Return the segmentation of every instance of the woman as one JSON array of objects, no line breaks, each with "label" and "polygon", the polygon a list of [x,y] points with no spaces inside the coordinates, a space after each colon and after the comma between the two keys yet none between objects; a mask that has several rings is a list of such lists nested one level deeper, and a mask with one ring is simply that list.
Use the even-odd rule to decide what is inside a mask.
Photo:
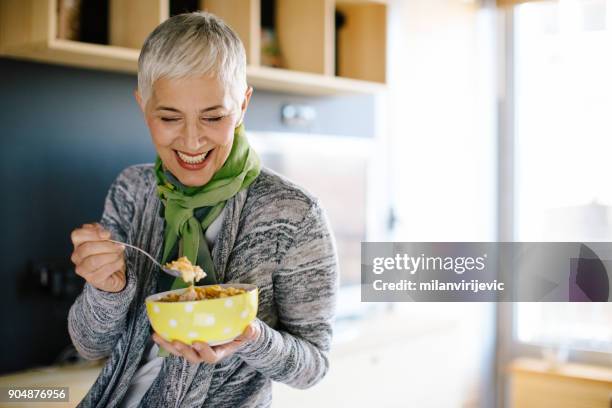
[{"label": "woman", "polygon": [[[318,382],[327,372],[338,275],[334,242],[319,202],[301,188],[260,166],[258,157],[246,141],[242,122],[253,90],[246,85],[246,60],[243,46],[234,32],[217,17],[207,13],[193,13],[174,16],[157,27],[145,41],[139,60],[137,100],[149,128],[158,156],[156,165],[136,165],[124,170],[110,188],[100,224],[87,224],[72,232],[76,272],[86,280],[86,285],[69,312],[69,333],[78,352],[87,359],[108,358],[102,372],[80,405],[100,407],[263,407],[271,404],[271,379],[299,388],[307,388]],[[212,347],[200,341],[190,345],[166,339],[151,331],[143,300],[149,295],[178,286],[178,281],[172,282],[146,258],[107,239],[113,239],[141,247],[164,262],[184,254],[208,273],[205,283],[251,283],[259,288],[259,315],[240,337],[228,344]]]}]

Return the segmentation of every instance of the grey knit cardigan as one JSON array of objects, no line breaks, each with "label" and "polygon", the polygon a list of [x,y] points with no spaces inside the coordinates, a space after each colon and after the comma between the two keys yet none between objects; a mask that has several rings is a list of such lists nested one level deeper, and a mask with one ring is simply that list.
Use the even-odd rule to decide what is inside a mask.
[{"label": "grey knit cardigan", "polygon": [[[181,357],[172,356],[165,358],[159,374],[141,401],[140,407],[268,407],[271,403],[271,379],[301,389],[311,387],[324,377],[329,367],[328,357],[338,284],[338,267],[335,244],[325,215],[317,200],[301,188],[264,167],[254,182],[227,202],[225,215],[212,254],[219,282],[255,284],[259,289],[259,309],[255,323],[261,327],[261,336],[254,342],[245,345],[239,351],[216,364],[193,364]],[[158,272],[149,260],[128,250],[126,254],[127,286],[119,293],[104,292],[86,284],[70,310],[68,318],[69,335],[78,352],[87,359],[108,358],[98,378],[79,406],[84,407],[114,407],[120,403],[143,356],[145,347],[152,334],[143,299],[156,291]],[[115,238],[140,247],[160,258],[163,244],[164,219],[160,215],[161,203],[156,193],[156,183],[152,165],[138,165],[124,169],[109,189],[101,222]]]}]

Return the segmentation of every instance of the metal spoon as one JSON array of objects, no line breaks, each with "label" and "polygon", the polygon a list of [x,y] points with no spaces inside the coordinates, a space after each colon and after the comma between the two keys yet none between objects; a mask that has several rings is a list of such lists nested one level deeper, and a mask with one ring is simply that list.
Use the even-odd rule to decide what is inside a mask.
[{"label": "metal spoon", "polygon": [[161,264],[151,255],[147,252],[140,248],[126,243],[110,239],[106,239],[108,241],[128,247],[136,250],[140,252],[146,256],[156,265],[164,272],[172,276],[176,277],[180,277],[182,276],[181,272],[176,270],[165,267]]}]

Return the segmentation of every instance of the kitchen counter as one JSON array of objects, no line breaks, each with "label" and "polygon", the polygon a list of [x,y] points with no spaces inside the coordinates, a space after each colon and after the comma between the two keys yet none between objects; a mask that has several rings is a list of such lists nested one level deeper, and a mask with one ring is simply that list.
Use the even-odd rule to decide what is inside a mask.
[{"label": "kitchen counter", "polygon": [[69,387],[69,402],[18,402],[12,403],[0,402],[0,407],[5,408],[11,408],[38,407],[51,406],[55,408],[64,408],[75,407],[82,399],[86,394],[98,376],[103,364],[103,361],[71,365],[43,367],[6,375],[0,377],[0,387]]},{"label": "kitchen counter", "polygon": [[549,362],[533,359],[521,358],[512,362],[508,370],[511,375],[511,392],[512,406],[518,408],[569,408],[580,407],[607,408],[612,406],[612,368],[573,363],[561,363],[551,367]]},{"label": "kitchen counter", "polygon": [[[380,397],[380,393],[391,393],[397,390],[397,380],[405,381],[409,379],[411,370],[415,376],[414,381],[418,380],[420,373],[409,368],[426,366],[432,362],[427,359],[423,350],[430,347],[450,351],[446,344],[436,347],[436,339],[442,339],[457,329],[457,322],[450,319],[414,319],[392,312],[388,312],[350,321],[336,323],[333,349],[330,358],[331,370],[327,377],[318,385],[307,391],[293,389],[280,383],[273,383],[273,405],[279,407],[341,406],[345,403],[349,406],[360,407],[375,406]],[[87,392],[97,377],[102,367],[102,362],[70,366],[38,368],[0,377],[0,387],[70,386],[70,403],[53,403],[52,407],[75,407]],[[24,402],[18,403],[0,403],[0,408],[7,407],[24,408]],[[44,403],[29,403],[28,406],[49,406]],[[372,384],[377,384],[379,393],[373,392]]]}]

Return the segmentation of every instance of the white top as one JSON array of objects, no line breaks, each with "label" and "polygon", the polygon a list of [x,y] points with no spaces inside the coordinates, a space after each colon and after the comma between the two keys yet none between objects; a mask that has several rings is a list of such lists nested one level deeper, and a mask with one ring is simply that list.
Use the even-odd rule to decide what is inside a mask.
[{"label": "white top", "polygon": [[[157,376],[163,364],[163,357],[158,357],[159,346],[150,338],[145,349],[144,356],[130,383],[129,387],[120,405],[121,408],[132,408],[137,407],[143,397]],[[219,215],[207,229],[205,233],[205,238],[212,252],[213,244],[221,229],[223,219],[226,212],[225,207]]]}]

